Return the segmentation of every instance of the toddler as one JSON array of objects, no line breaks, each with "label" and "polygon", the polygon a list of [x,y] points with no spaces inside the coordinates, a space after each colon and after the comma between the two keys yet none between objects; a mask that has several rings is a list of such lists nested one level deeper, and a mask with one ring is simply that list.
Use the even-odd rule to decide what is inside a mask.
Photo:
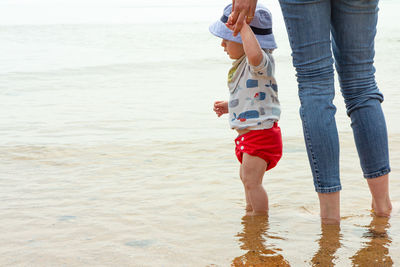
[{"label": "toddler", "polygon": [[276,166],[282,155],[282,145],[281,132],[277,123],[280,117],[280,105],[277,93],[278,89],[274,76],[274,60],[271,53],[277,47],[272,32],[272,23],[270,11],[262,5],[258,4],[253,18],[250,24],[245,24],[240,31],[239,35],[233,37],[231,18],[232,4],[225,7],[222,18],[208,28],[212,34],[223,39],[221,45],[230,58],[234,60],[233,65],[228,74],[228,86],[230,94],[230,101],[215,101],[214,110],[219,117],[225,113],[229,113],[230,126],[238,132],[238,136],[235,140],[235,151],[240,164],[240,176],[245,189],[247,215],[268,215],[268,199],[267,194],[262,185],[263,176],[266,171]]}]

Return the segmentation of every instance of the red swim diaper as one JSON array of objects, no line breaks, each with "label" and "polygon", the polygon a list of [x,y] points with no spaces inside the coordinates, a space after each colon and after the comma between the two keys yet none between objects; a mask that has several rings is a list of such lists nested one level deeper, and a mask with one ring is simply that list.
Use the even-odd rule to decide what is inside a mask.
[{"label": "red swim diaper", "polygon": [[266,171],[276,166],[282,155],[282,140],[280,127],[275,122],[273,127],[269,129],[257,130],[252,130],[249,132],[238,136],[235,140],[235,152],[238,159],[240,163],[242,163],[243,153],[246,153],[252,156],[256,156],[262,158],[268,163]]}]

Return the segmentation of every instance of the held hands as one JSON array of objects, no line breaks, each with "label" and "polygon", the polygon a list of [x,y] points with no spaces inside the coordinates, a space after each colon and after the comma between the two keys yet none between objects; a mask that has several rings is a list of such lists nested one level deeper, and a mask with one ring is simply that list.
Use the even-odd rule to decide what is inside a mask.
[{"label": "held hands", "polygon": [[[245,54],[248,60],[248,63],[253,66],[256,66],[260,65],[260,64],[263,59],[263,54],[260,46],[253,32],[247,22],[245,22],[242,26],[240,30],[241,37]],[[232,24],[233,19],[233,15],[231,13],[230,15],[226,24],[225,24],[229,29],[233,31],[237,29],[233,23]]]},{"label": "held hands", "polygon": [[229,112],[228,109],[228,102],[226,101],[216,101],[215,100],[213,109],[217,116],[219,117]]},{"label": "held hands", "polygon": [[239,33],[243,26],[245,22],[248,24],[251,22],[254,16],[257,2],[257,0],[232,0],[232,12],[228,20],[227,24],[232,25],[232,28],[229,29],[233,30],[233,36],[237,36],[238,32]]},{"label": "held hands", "polygon": [[[234,18],[233,20],[233,16],[231,13],[229,17],[228,16],[228,20],[225,24],[227,28],[234,32],[235,32],[236,27],[234,23],[233,22]],[[245,30],[246,27],[249,27],[247,21],[245,21],[241,27],[241,29],[237,32],[242,32],[240,31]]]},{"label": "held hands", "polygon": [[228,18],[228,21],[225,23],[226,27],[232,31],[234,31],[235,27],[234,23],[232,23],[233,20],[232,13],[231,13]]}]

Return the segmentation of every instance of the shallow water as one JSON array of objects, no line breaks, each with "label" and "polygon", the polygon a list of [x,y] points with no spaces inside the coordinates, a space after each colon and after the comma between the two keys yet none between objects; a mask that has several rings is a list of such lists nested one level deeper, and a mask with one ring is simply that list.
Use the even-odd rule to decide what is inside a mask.
[{"label": "shallow water", "polygon": [[[327,229],[321,232],[318,216],[317,199],[312,189],[301,140],[289,137],[285,143],[285,154],[280,165],[266,175],[264,184],[268,191],[271,207],[269,220],[243,218],[245,204],[241,185],[237,173],[237,164],[231,153],[232,145],[227,141],[213,142],[203,139],[192,141],[163,141],[126,145],[111,144],[93,145],[1,146],[2,160],[1,200],[4,205],[1,210],[3,237],[0,242],[3,265],[107,265],[164,266],[173,265],[196,266],[224,266],[242,261],[276,261],[293,266],[311,265],[328,260],[324,255],[329,254],[337,266],[349,266],[351,262],[364,262],[390,260],[395,263],[399,261],[399,214],[380,226],[386,229],[383,234],[375,235],[373,231],[377,220],[370,216],[369,205],[369,195],[366,184],[359,176],[359,170],[356,164],[356,152],[349,148],[343,150],[342,172],[344,189],[342,195],[342,223],[340,231]],[[398,200],[397,181],[392,179],[392,198]],[[392,149],[400,147],[400,138],[391,136]],[[393,166],[400,162],[399,156],[391,150]],[[344,141],[343,147],[351,147],[351,142]],[[156,145],[159,149],[148,150],[151,144]]]},{"label": "shallow water", "polygon": [[[230,64],[217,39],[208,34],[207,25],[218,16],[223,4],[206,1],[202,5],[189,1],[150,2],[144,6],[136,1],[96,2],[51,2],[42,0],[34,7],[27,1],[5,1],[0,4],[0,48],[4,55],[0,65],[0,99],[2,106],[0,117],[0,213],[1,219],[0,266],[227,266],[232,265],[289,266],[397,266],[400,261],[400,214],[396,213],[389,221],[371,217],[369,192],[361,173],[350,127],[339,91],[335,101],[338,107],[337,118],[341,141],[342,209],[342,223],[340,228],[319,226],[317,197],[313,189],[298,113],[297,89],[283,22],[276,1],[265,1],[274,13],[276,38],[280,47],[275,53],[283,114],[280,124],[283,132],[284,155],[279,165],[265,175],[264,184],[270,198],[270,217],[243,218],[245,201],[233,150],[235,133],[229,129],[226,118],[216,118],[212,111],[212,101],[227,97],[225,76]],[[397,122],[399,93],[397,87],[400,33],[394,10],[400,7],[396,1],[381,1],[381,16],[377,39],[377,80],[386,100],[383,105],[388,125],[392,171],[391,196],[394,201],[400,201],[398,178],[400,158],[400,127]],[[148,24],[145,18],[154,9],[157,15]],[[191,10],[197,10],[193,16],[182,15]]]}]

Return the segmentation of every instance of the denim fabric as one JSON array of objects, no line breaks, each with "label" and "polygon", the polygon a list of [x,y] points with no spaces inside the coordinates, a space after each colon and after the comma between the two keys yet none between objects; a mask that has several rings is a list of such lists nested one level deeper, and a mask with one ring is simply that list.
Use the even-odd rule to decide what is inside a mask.
[{"label": "denim fabric", "polygon": [[375,178],[390,172],[386,123],[381,107],[383,96],[379,91],[375,81],[373,61],[374,57],[374,40],[376,32],[378,9],[378,0],[280,0],[281,5],[292,50],[293,64],[296,69],[301,106],[300,112],[307,151],[313,175],[316,192],[324,193],[335,192],[341,190],[339,170],[339,141],[335,118],[336,108],[333,103],[335,92],[333,62],[335,64],[348,115],[351,119],[351,124],[363,172],[365,178]]}]

